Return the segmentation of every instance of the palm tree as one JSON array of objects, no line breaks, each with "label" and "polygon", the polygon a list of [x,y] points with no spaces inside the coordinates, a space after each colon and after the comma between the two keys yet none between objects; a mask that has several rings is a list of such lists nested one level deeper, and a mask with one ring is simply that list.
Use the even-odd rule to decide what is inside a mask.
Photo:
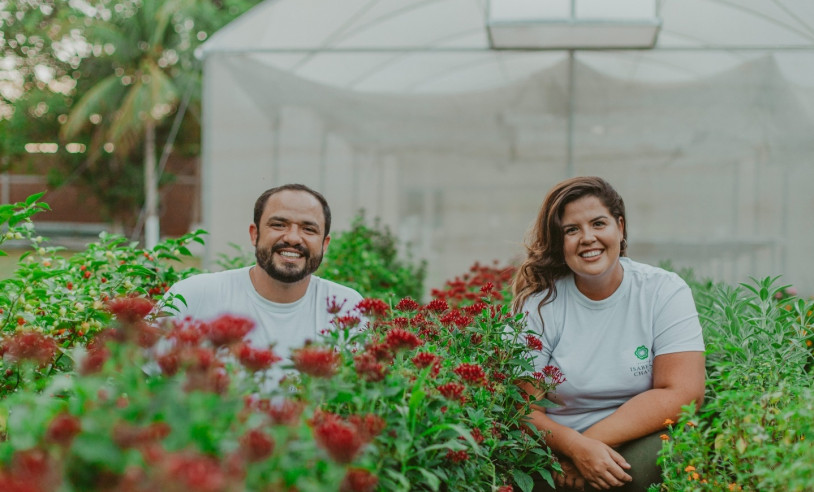
[{"label": "palm tree", "polygon": [[189,37],[184,35],[184,20],[193,18],[191,14],[196,4],[195,0],[137,0],[129,3],[102,3],[116,8],[119,15],[111,16],[97,15],[85,34],[96,53],[105,53],[112,62],[109,73],[82,95],[70,112],[59,134],[64,141],[72,138],[89,126],[93,127],[91,143],[87,159],[89,164],[101,160],[105,152],[110,154],[109,166],[120,166],[123,159],[134,151],[139,144],[143,145],[145,208],[145,246],[149,249],[157,244],[159,233],[158,208],[158,186],[156,172],[156,126],[170,116],[176,108],[185,78],[195,77],[195,74],[178,70],[176,66],[184,53],[191,53]]}]

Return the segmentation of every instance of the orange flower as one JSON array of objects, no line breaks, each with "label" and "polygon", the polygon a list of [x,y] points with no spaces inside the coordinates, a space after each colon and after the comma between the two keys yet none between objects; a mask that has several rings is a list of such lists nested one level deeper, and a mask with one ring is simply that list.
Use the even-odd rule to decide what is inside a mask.
[{"label": "orange flower", "polygon": [[689,427],[696,427],[697,425],[696,423],[692,421],[689,421],[685,424]]},{"label": "orange flower", "polygon": [[668,418],[664,421],[663,425],[666,426],[670,426],[674,424],[675,422],[672,420]]},{"label": "orange flower", "polygon": [[686,472],[692,472],[696,470],[695,466],[689,465],[683,470]]},{"label": "orange flower", "polygon": [[660,437],[663,441],[666,441],[670,439],[668,435],[666,434],[661,434]]},{"label": "orange flower", "polygon": [[700,476],[697,472],[693,472],[692,475],[691,474],[693,480],[697,480],[701,477]]}]

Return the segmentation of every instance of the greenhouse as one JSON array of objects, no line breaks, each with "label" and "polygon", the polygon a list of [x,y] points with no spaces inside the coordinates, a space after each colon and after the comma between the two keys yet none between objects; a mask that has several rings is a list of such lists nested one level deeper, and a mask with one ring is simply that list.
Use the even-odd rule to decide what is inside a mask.
[{"label": "greenhouse", "polygon": [[267,0],[220,31],[204,45],[203,227],[211,232],[206,253],[210,261],[232,243],[249,244],[246,229],[253,200],[263,189],[289,182],[302,182],[323,191],[332,205],[338,231],[362,208],[368,217],[378,217],[412,248],[413,256],[428,259],[430,286],[463,270],[474,261],[512,261],[523,253],[522,240],[547,190],[558,181],[574,175],[599,175],[610,181],[626,199],[631,257],[654,264],[669,259],[677,267],[690,266],[700,275],[730,282],[779,273],[803,292],[814,292],[814,264],[808,258],[812,234],[814,164],[814,6],[806,0],[622,0],[554,0],[534,3],[515,0]]}]

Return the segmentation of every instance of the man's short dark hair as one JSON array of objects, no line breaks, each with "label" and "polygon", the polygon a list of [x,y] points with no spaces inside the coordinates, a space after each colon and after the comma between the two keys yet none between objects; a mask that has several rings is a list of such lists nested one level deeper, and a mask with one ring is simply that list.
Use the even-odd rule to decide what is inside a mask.
[{"label": "man's short dark hair", "polygon": [[262,193],[255,202],[254,211],[254,224],[259,230],[262,215],[269,197],[279,192],[288,190],[291,191],[300,191],[309,193],[319,201],[322,207],[323,211],[325,225],[324,238],[330,233],[331,219],[331,213],[327,201],[323,195],[303,184],[287,184],[269,189]]}]

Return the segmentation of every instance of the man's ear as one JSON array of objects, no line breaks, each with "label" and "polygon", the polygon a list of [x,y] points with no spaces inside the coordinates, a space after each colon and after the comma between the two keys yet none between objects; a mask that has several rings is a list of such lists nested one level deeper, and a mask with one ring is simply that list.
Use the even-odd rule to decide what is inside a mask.
[{"label": "man's ear", "polygon": [[251,223],[249,227],[249,231],[251,243],[253,246],[257,244],[257,240],[258,232],[257,226],[253,223]]},{"label": "man's ear", "polygon": [[331,240],[331,236],[329,235],[325,237],[323,241],[323,254],[327,251],[329,244]]}]

